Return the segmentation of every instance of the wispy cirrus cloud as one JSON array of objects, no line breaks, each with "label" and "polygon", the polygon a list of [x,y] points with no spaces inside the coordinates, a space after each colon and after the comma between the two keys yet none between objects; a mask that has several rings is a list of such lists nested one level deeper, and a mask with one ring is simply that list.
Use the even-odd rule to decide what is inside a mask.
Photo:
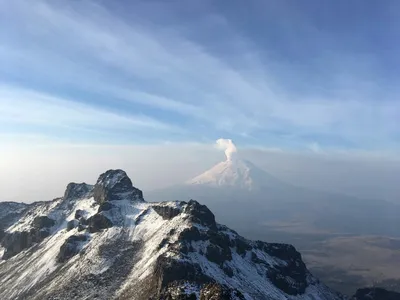
[{"label": "wispy cirrus cloud", "polygon": [[123,130],[127,132],[138,130],[182,131],[179,129],[144,115],[127,113],[116,113],[82,103],[77,102],[51,95],[14,87],[0,85],[0,113],[1,115],[0,124],[13,126],[12,125],[22,124],[28,126],[47,126],[55,129],[60,128],[70,128],[90,131],[113,130]]},{"label": "wispy cirrus cloud", "polygon": [[[317,30],[301,18],[295,18],[299,26],[289,26],[285,38],[292,46],[302,42],[296,35],[298,29],[301,38],[312,33],[328,45],[331,49],[319,49],[325,54],[315,58],[306,68],[299,63],[280,59],[275,61],[270,49],[258,40],[264,37],[258,33],[253,36],[243,35],[229,18],[204,5],[196,22],[186,24],[178,17],[172,24],[169,18],[173,10],[162,3],[154,2],[151,12],[140,4],[129,7],[131,15],[122,13],[115,7],[94,2],[72,2],[58,3],[41,0],[34,4],[28,1],[18,0],[0,7],[0,62],[3,67],[0,71],[0,80],[14,83],[13,93],[17,95],[16,86],[28,87],[42,93],[58,94],[60,98],[70,97],[67,107],[58,109],[57,101],[49,101],[46,108],[47,100],[39,97],[25,97],[22,107],[26,108],[26,120],[48,120],[48,124],[74,124],[81,127],[89,127],[101,131],[105,126],[117,129],[127,127],[172,130],[177,138],[200,137],[211,139],[227,133],[240,139],[250,136],[259,140],[294,145],[315,143],[331,146],[374,148],[376,144],[386,147],[398,147],[400,104],[393,97],[394,85],[379,86],[374,80],[375,55],[358,56],[335,47],[335,38],[328,33]],[[6,122],[22,122],[23,118],[16,119],[12,102],[0,102],[0,110],[15,116],[5,118]],[[214,38],[225,35],[226,45],[222,45]],[[176,133],[178,126],[187,130]],[[147,131],[146,136],[152,136],[153,132]],[[109,119],[105,124],[98,120]],[[101,117],[85,117],[96,114]],[[146,22],[142,12],[150,21]],[[87,113],[95,109],[95,114]]]}]

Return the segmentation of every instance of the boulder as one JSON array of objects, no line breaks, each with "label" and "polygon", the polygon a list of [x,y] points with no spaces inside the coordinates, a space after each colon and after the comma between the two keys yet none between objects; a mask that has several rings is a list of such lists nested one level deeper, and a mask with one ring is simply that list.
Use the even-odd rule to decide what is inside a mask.
[{"label": "boulder", "polygon": [[61,247],[56,259],[58,263],[63,263],[65,262],[75,255],[79,253],[81,243],[87,241],[87,237],[84,235],[74,235],[67,238],[67,239]]},{"label": "boulder", "polygon": [[74,220],[69,221],[67,224],[67,231],[69,231],[75,228],[79,225],[79,221],[74,219]]},{"label": "boulder", "polygon": [[45,228],[49,228],[55,225],[55,221],[46,216],[40,216],[34,218],[32,225],[34,229],[39,230]]},{"label": "boulder", "polygon": [[88,222],[88,226],[89,232],[93,233],[101,231],[101,230],[109,228],[113,226],[113,224],[107,217],[102,214],[95,214],[87,220]]}]

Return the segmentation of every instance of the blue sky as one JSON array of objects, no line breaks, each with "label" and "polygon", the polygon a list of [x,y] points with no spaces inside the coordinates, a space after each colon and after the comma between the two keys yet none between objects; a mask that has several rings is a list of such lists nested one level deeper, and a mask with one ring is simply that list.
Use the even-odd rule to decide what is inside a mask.
[{"label": "blue sky", "polygon": [[400,3],[396,1],[222,1],[46,1],[0,0],[0,139],[11,142],[24,140],[33,143],[47,141],[80,144],[155,144],[169,142],[209,142],[221,137],[231,138],[239,144],[318,151],[325,149],[398,150],[400,143],[400,86]]}]

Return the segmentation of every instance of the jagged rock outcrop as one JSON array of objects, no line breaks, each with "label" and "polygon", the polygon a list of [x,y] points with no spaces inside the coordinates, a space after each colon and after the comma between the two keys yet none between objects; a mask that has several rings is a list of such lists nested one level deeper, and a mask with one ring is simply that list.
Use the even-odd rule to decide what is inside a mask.
[{"label": "jagged rock outcrop", "polygon": [[197,201],[191,200],[190,200],[184,210],[184,212],[190,215],[191,221],[197,223],[201,224],[205,226],[210,226],[211,230],[216,228],[216,223],[214,214],[204,205],[199,204]]},{"label": "jagged rock outcrop", "polygon": [[85,183],[69,183],[64,194],[64,199],[79,199],[87,197],[90,197],[93,191],[93,186]]},{"label": "jagged rock outcrop", "polygon": [[169,205],[163,205],[161,202],[160,205],[155,205],[151,207],[165,220],[170,220],[175,217],[179,214],[181,213],[181,209],[177,207],[173,207]]},{"label": "jagged rock outcrop", "polygon": [[400,293],[395,292],[386,290],[382,288],[365,288],[357,290],[356,294],[350,299],[354,300],[399,300],[400,298]]},{"label": "jagged rock outcrop", "polygon": [[94,188],[94,199],[100,204],[108,201],[119,200],[132,200],[143,201],[143,195],[142,191],[134,187],[133,186],[131,181],[125,172],[121,170],[110,170],[102,174],[101,174]]}]

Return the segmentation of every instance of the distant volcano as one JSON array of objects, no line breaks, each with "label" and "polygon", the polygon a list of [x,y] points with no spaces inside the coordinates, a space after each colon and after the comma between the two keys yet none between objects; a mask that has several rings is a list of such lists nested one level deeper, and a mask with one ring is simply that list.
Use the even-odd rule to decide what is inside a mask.
[{"label": "distant volcano", "polygon": [[[152,201],[175,200],[182,200],[187,201],[194,199],[209,206],[221,221],[236,229],[245,232],[252,232],[260,230],[266,226],[275,226],[275,224],[297,224],[296,227],[311,228],[328,232],[356,234],[371,234],[399,236],[398,230],[400,222],[398,216],[400,207],[391,203],[369,199],[361,199],[341,194],[309,189],[281,180],[249,161],[242,158],[235,144],[230,139],[219,139],[216,144],[219,149],[225,151],[226,160],[219,163],[202,173],[182,183],[165,188],[147,192],[147,198]],[[373,217],[374,222],[370,223]]]},{"label": "distant volcano", "polygon": [[240,159],[235,157],[219,163],[203,173],[189,180],[184,184],[189,185],[202,185],[212,187],[228,187],[251,191],[258,191],[270,187],[281,187],[286,184],[259,168],[249,161]]}]

